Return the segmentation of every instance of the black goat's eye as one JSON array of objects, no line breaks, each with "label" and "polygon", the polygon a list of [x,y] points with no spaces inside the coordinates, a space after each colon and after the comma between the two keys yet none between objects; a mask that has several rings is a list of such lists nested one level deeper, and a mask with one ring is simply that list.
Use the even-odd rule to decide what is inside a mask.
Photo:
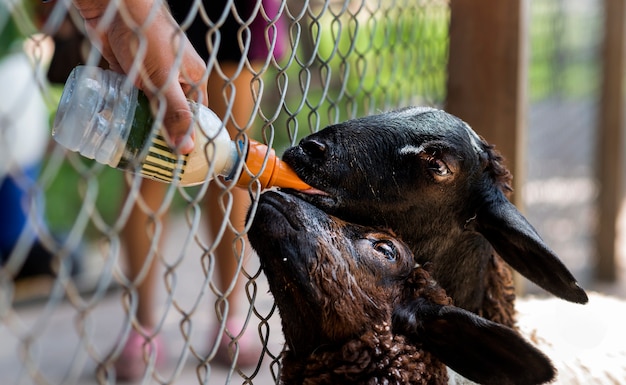
[{"label": "black goat's eye", "polygon": [[427,165],[428,169],[437,175],[441,176],[445,176],[450,174],[450,171],[448,167],[445,162],[438,158],[433,157],[429,157]]},{"label": "black goat's eye", "polygon": [[372,245],[375,250],[383,255],[387,260],[391,261],[395,261],[397,257],[397,250],[395,246],[391,241],[387,240],[375,240]]}]

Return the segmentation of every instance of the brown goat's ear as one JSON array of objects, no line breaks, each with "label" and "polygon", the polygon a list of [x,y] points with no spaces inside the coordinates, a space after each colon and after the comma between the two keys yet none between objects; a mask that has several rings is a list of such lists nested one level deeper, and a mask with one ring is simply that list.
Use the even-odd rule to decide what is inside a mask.
[{"label": "brown goat's ear", "polygon": [[487,320],[460,308],[435,304],[423,298],[419,298],[408,303],[397,307],[394,311],[392,325],[394,333],[405,335],[409,341],[422,345],[425,350],[431,353],[450,368],[468,379],[485,385],[523,385],[540,384],[553,380],[555,371],[549,359],[542,353],[527,342],[514,330]]},{"label": "brown goat's ear", "polygon": [[533,227],[516,208],[513,204],[508,201],[501,191],[495,190],[492,197],[493,199],[479,210],[476,217],[477,230],[487,239],[499,255],[514,269],[530,280],[551,293],[565,300],[578,303],[586,303],[588,299],[587,295],[570,272],[556,255],[544,242]]}]

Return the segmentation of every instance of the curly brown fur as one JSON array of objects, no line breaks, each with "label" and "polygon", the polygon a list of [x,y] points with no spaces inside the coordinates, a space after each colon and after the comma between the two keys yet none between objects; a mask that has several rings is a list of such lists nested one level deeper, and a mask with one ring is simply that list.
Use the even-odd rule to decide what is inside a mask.
[{"label": "curly brown fur", "polygon": [[512,272],[509,266],[498,256],[494,255],[488,267],[489,271],[486,275],[485,293],[481,310],[478,314],[481,316],[493,321],[511,327],[515,327],[516,323],[515,297],[516,299],[514,282]]},{"label": "curly brown fur", "polygon": [[505,161],[504,157],[496,150],[494,145],[486,145],[484,149],[486,159],[485,170],[490,176],[492,181],[498,189],[504,193],[508,199],[513,191],[512,184],[513,175],[511,173],[504,165]]},{"label": "curly brown fur", "polygon": [[284,384],[322,385],[327,384],[446,384],[448,379],[446,367],[431,355],[413,344],[407,342],[404,336],[392,334],[390,325],[385,323],[381,325],[374,325],[372,329],[340,346],[327,350],[323,347],[312,353],[306,361],[302,362],[288,352],[283,352],[283,363],[282,380]]}]

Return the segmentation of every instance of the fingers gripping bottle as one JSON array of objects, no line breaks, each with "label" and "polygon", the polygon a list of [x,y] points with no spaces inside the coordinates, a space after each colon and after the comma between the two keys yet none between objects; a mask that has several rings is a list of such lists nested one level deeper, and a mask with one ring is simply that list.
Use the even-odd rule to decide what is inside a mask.
[{"label": "fingers gripping bottle", "polygon": [[[248,139],[248,148],[243,148],[244,141],[233,142],[220,119],[210,109],[189,100],[195,119],[194,125],[196,143],[193,151],[186,155],[177,155],[168,145],[160,133],[152,134],[153,119],[147,98],[141,91],[131,85],[124,75],[96,67],[79,66],[72,71],[64,87],[53,126],[52,135],[57,142],[68,149],[100,163],[131,172],[139,172],[142,176],[168,183],[176,182],[183,186],[197,185],[216,175],[221,175],[229,179],[237,178],[237,184],[245,187],[256,177],[264,189],[273,186],[300,189],[310,188],[291,169],[276,156],[274,150],[261,143]],[[249,172],[243,171],[237,176],[241,153]]]}]

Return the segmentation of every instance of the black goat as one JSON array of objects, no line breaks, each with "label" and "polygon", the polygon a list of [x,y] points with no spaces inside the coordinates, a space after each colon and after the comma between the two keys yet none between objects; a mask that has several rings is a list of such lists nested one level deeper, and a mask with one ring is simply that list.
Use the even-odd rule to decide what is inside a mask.
[{"label": "black goat", "polygon": [[448,384],[448,372],[444,364],[469,379],[483,384],[518,385],[540,384],[551,380],[555,373],[549,360],[513,330],[451,305],[451,300],[445,293],[415,261],[410,249],[391,233],[345,222],[292,195],[272,191],[262,194],[248,234],[251,244],[259,256],[280,313],[286,344],[282,357],[282,383],[287,384]]},{"label": "black goat", "polygon": [[330,126],[301,140],[298,146],[288,149],[282,157],[305,182],[314,187],[300,196],[319,207],[345,220],[369,226],[380,226],[392,229],[409,245],[416,257],[416,261],[425,267],[453,299],[456,305],[492,320],[510,326],[514,325],[514,290],[510,270],[498,256],[523,275],[555,295],[573,302],[586,303],[587,297],[572,275],[517,209],[506,198],[511,176],[503,165],[501,156],[463,121],[443,111],[418,106],[353,120]]}]

